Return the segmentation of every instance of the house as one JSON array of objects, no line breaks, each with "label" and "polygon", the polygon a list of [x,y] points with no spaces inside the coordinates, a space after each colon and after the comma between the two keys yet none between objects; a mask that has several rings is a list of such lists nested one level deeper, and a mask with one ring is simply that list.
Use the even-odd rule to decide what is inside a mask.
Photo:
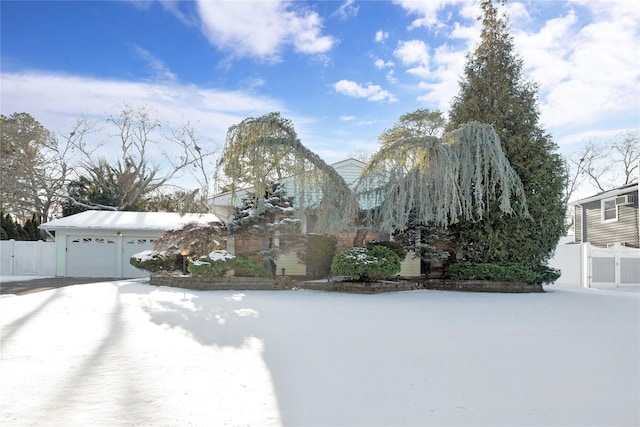
[{"label": "house", "polygon": [[574,208],[575,243],[582,243],[588,242],[597,247],[606,247],[615,243],[636,248],[640,247],[640,228],[638,183],[635,182],[576,201],[568,204]]},{"label": "house", "polygon": [[[247,190],[239,190],[234,195],[230,192],[222,193],[213,197],[210,201],[210,210],[224,220],[228,220],[233,214],[235,206],[239,206],[243,197],[247,194]],[[366,163],[356,159],[350,158],[329,165],[344,179],[347,185],[352,188],[356,185]],[[282,254],[277,261],[277,270],[279,274],[284,269],[286,275],[302,276],[306,275],[306,266],[300,262],[295,254]],[[402,265],[401,276],[420,276],[420,260],[408,255]],[[338,250],[351,246],[355,233],[345,231],[338,234]],[[282,180],[288,195],[295,195],[294,177],[289,177]],[[312,232],[314,221],[313,217],[303,216],[303,232]],[[381,234],[369,232],[366,240],[374,240],[381,239]],[[233,243],[231,243],[231,250],[233,250]]]},{"label": "house", "polygon": [[74,215],[53,220],[38,226],[55,240],[56,248],[55,275],[63,277],[89,277],[124,278],[147,277],[149,272],[133,268],[129,262],[130,256],[142,251],[152,249],[153,243],[162,232],[194,222],[203,224],[220,221],[214,214],[189,214],[181,215],[177,213],[151,212],[97,211],[90,210]]}]

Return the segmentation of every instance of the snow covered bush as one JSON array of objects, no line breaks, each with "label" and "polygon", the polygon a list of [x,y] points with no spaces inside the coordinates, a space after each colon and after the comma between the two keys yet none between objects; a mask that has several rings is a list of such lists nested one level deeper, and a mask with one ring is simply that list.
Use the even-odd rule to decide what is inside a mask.
[{"label": "snow covered bush", "polygon": [[398,256],[401,262],[405,259],[407,254],[407,250],[403,246],[401,243],[394,241],[389,241],[375,240],[367,243],[367,249],[377,245],[383,246],[388,248],[395,252]]},{"label": "snow covered bush", "polygon": [[400,272],[401,266],[401,261],[397,254],[392,250],[384,246],[378,245],[373,245],[369,247],[355,247],[346,249],[334,257],[331,269],[334,275],[343,275],[347,276],[354,281],[374,281],[383,278],[395,275]]},{"label": "snow covered bush", "polygon": [[131,257],[129,262],[133,267],[151,272],[181,270],[182,257],[179,255],[170,255],[163,251],[150,250],[146,250],[135,254]]},{"label": "snow covered bush", "polygon": [[242,277],[270,277],[270,274],[258,263],[249,259],[235,256],[224,250],[211,251],[207,256],[202,256],[195,260],[189,262],[188,270],[190,274],[194,276],[217,277],[223,276],[227,274]]}]

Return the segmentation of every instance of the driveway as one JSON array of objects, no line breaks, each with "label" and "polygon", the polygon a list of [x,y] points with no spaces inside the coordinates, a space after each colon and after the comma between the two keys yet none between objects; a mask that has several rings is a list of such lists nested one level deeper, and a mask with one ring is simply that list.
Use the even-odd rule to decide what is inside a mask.
[{"label": "driveway", "polygon": [[3,283],[0,282],[0,295],[8,294],[23,295],[31,293],[44,291],[57,288],[74,285],[91,283],[106,282],[125,279],[95,278],[79,278],[57,277],[55,278],[48,278],[34,279],[22,281],[14,281]]}]

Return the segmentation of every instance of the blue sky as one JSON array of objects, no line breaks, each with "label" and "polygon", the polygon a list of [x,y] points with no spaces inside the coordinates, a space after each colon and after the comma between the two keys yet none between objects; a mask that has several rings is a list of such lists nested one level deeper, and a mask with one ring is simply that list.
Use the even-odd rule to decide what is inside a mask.
[{"label": "blue sky", "polygon": [[[480,27],[474,18],[480,13],[476,1],[329,1],[311,2],[259,1],[178,1],[1,1],[1,113],[28,112],[52,131],[65,133],[79,116],[97,117],[115,113],[123,102],[152,107],[164,121],[178,123],[190,120],[203,140],[222,147],[228,127],[244,119],[276,111],[291,119],[303,143],[331,164],[352,154],[377,150],[379,133],[392,126],[401,114],[420,108],[439,109],[446,113],[462,75],[466,54],[478,43]],[[511,1],[507,5],[517,52],[524,60],[526,77],[539,83],[541,122],[565,154],[575,150],[587,140],[606,140],[625,130],[640,128],[640,5],[632,0],[610,1]]]}]

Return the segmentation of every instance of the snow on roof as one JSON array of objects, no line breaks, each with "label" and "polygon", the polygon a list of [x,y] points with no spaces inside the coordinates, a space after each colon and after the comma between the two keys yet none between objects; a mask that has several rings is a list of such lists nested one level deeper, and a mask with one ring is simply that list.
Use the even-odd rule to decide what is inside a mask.
[{"label": "snow on roof", "polygon": [[98,211],[90,210],[66,217],[56,219],[40,225],[39,228],[45,230],[70,229],[119,230],[155,230],[162,231],[177,228],[192,222],[204,224],[212,222],[221,222],[218,217],[212,214],[193,214],[193,213],[181,215],[177,213],[161,212],[140,212],[118,211]]}]

